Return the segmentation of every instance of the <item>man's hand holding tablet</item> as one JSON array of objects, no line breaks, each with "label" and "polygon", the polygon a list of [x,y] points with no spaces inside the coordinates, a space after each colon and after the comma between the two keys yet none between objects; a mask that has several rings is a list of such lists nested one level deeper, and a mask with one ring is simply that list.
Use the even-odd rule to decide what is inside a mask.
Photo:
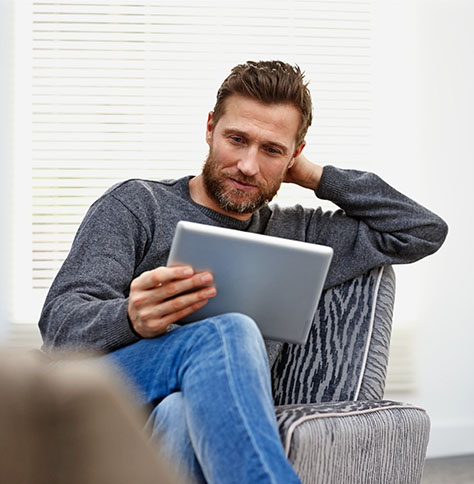
[{"label": "man's hand holding tablet", "polygon": [[208,300],[216,295],[216,288],[212,286],[213,276],[211,272],[207,271],[196,273],[191,266],[174,266],[172,267],[159,267],[153,270],[145,272],[132,281],[130,291],[128,306],[128,314],[133,330],[139,335],[145,338],[155,337],[166,332],[170,324],[178,321],[204,306]]}]

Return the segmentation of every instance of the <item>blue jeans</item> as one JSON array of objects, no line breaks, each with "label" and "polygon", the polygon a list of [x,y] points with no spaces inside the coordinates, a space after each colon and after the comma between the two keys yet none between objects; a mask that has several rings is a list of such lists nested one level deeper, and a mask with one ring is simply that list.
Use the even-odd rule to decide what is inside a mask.
[{"label": "blue jeans", "polygon": [[196,482],[253,484],[264,483],[301,483],[285,456],[277,428],[270,383],[270,375],[265,348],[261,335],[253,320],[241,314],[231,313],[186,325],[153,339],[145,339],[116,351],[105,357],[114,361],[135,385],[141,402],[155,407],[148,424],[152,431],[152,438],[158,440],[168,456],[180,465],[182,471]]}]

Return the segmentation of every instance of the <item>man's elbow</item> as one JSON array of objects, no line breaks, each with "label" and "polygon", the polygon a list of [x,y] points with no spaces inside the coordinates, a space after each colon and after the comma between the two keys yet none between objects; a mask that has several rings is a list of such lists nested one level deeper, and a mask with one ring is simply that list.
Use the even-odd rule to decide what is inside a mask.
[{"label": "man's elbow", "polygon": [[444,220],[434,214],[429,220],[425,220],[425,223],[409,233],[399,232],[396,237],[384,239],[386,252],[393,254],[398,263],[412,263],[431,255],[438,251],[443,244],[448,234],[448,225]]},{"label": "man's elbow", "polygon": [[424,229],[424,233],[422,238],[424,241],[421,245],[423,254],[420,253],[420,258],[433,254],[438,251],[443,244],[446,239],[449,230],[448,225],[444,220],[437,216],[434,216],[430,223],[426,225]]},{"label": "man's elbow", "polygon": [[437,217],[433,224],[432,237],[432,241],[436,246],[437,251],[443,244],[447,237],[449,229],[448,225],[441,217]]}]

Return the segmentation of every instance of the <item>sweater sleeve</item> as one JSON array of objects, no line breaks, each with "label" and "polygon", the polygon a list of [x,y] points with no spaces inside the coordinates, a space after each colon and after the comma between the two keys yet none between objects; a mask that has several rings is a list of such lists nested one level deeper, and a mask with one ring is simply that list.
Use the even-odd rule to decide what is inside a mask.
[{"label": "sweater sleeve", "polygon": [[375,174],[353,170],[345,170],[326,165],[319,187],[316,191],[317,198],[329,200],[342,209],[334,212],[325,212],[318,210],[310,211],[306,225],[306,240],[333,247],[334,253],[333,259],[326,283],[327,287],[340,283],[377,266],[393,264],[411,263],[436,252],[447,237],[448,226],[441,218],[391,187]]},{"label": "sweater sleeve", "polygon": [[77,349],[109,351],[138,340],[129,323],[127,313],[129,285],[134,276],[135,268],[145,250],[147,235],[140,222],[131,211],[112,195],[108,194],[101,198],[90,208],[77,233],[69,254],[52,285],[45,302],[39,323],[44,342],[44,349],[71,347]]}]

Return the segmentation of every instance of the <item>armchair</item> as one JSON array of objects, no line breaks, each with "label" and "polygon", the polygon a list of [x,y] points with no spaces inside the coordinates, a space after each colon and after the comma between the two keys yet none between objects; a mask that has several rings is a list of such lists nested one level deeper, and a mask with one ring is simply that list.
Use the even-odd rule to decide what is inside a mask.
[{"label": "armchair", "polygon": [[387,368],[395,285],[394,273],[392,267],[381,267],[323,292],[308,340],[305,346],[267,342],[267,348],[272,366],[272,378],[277,420],[282,441],[288,457],[304,484],[416,484],[420,483],[429,435],[430,421],[423,409],[403,403],[382,400]]}]

